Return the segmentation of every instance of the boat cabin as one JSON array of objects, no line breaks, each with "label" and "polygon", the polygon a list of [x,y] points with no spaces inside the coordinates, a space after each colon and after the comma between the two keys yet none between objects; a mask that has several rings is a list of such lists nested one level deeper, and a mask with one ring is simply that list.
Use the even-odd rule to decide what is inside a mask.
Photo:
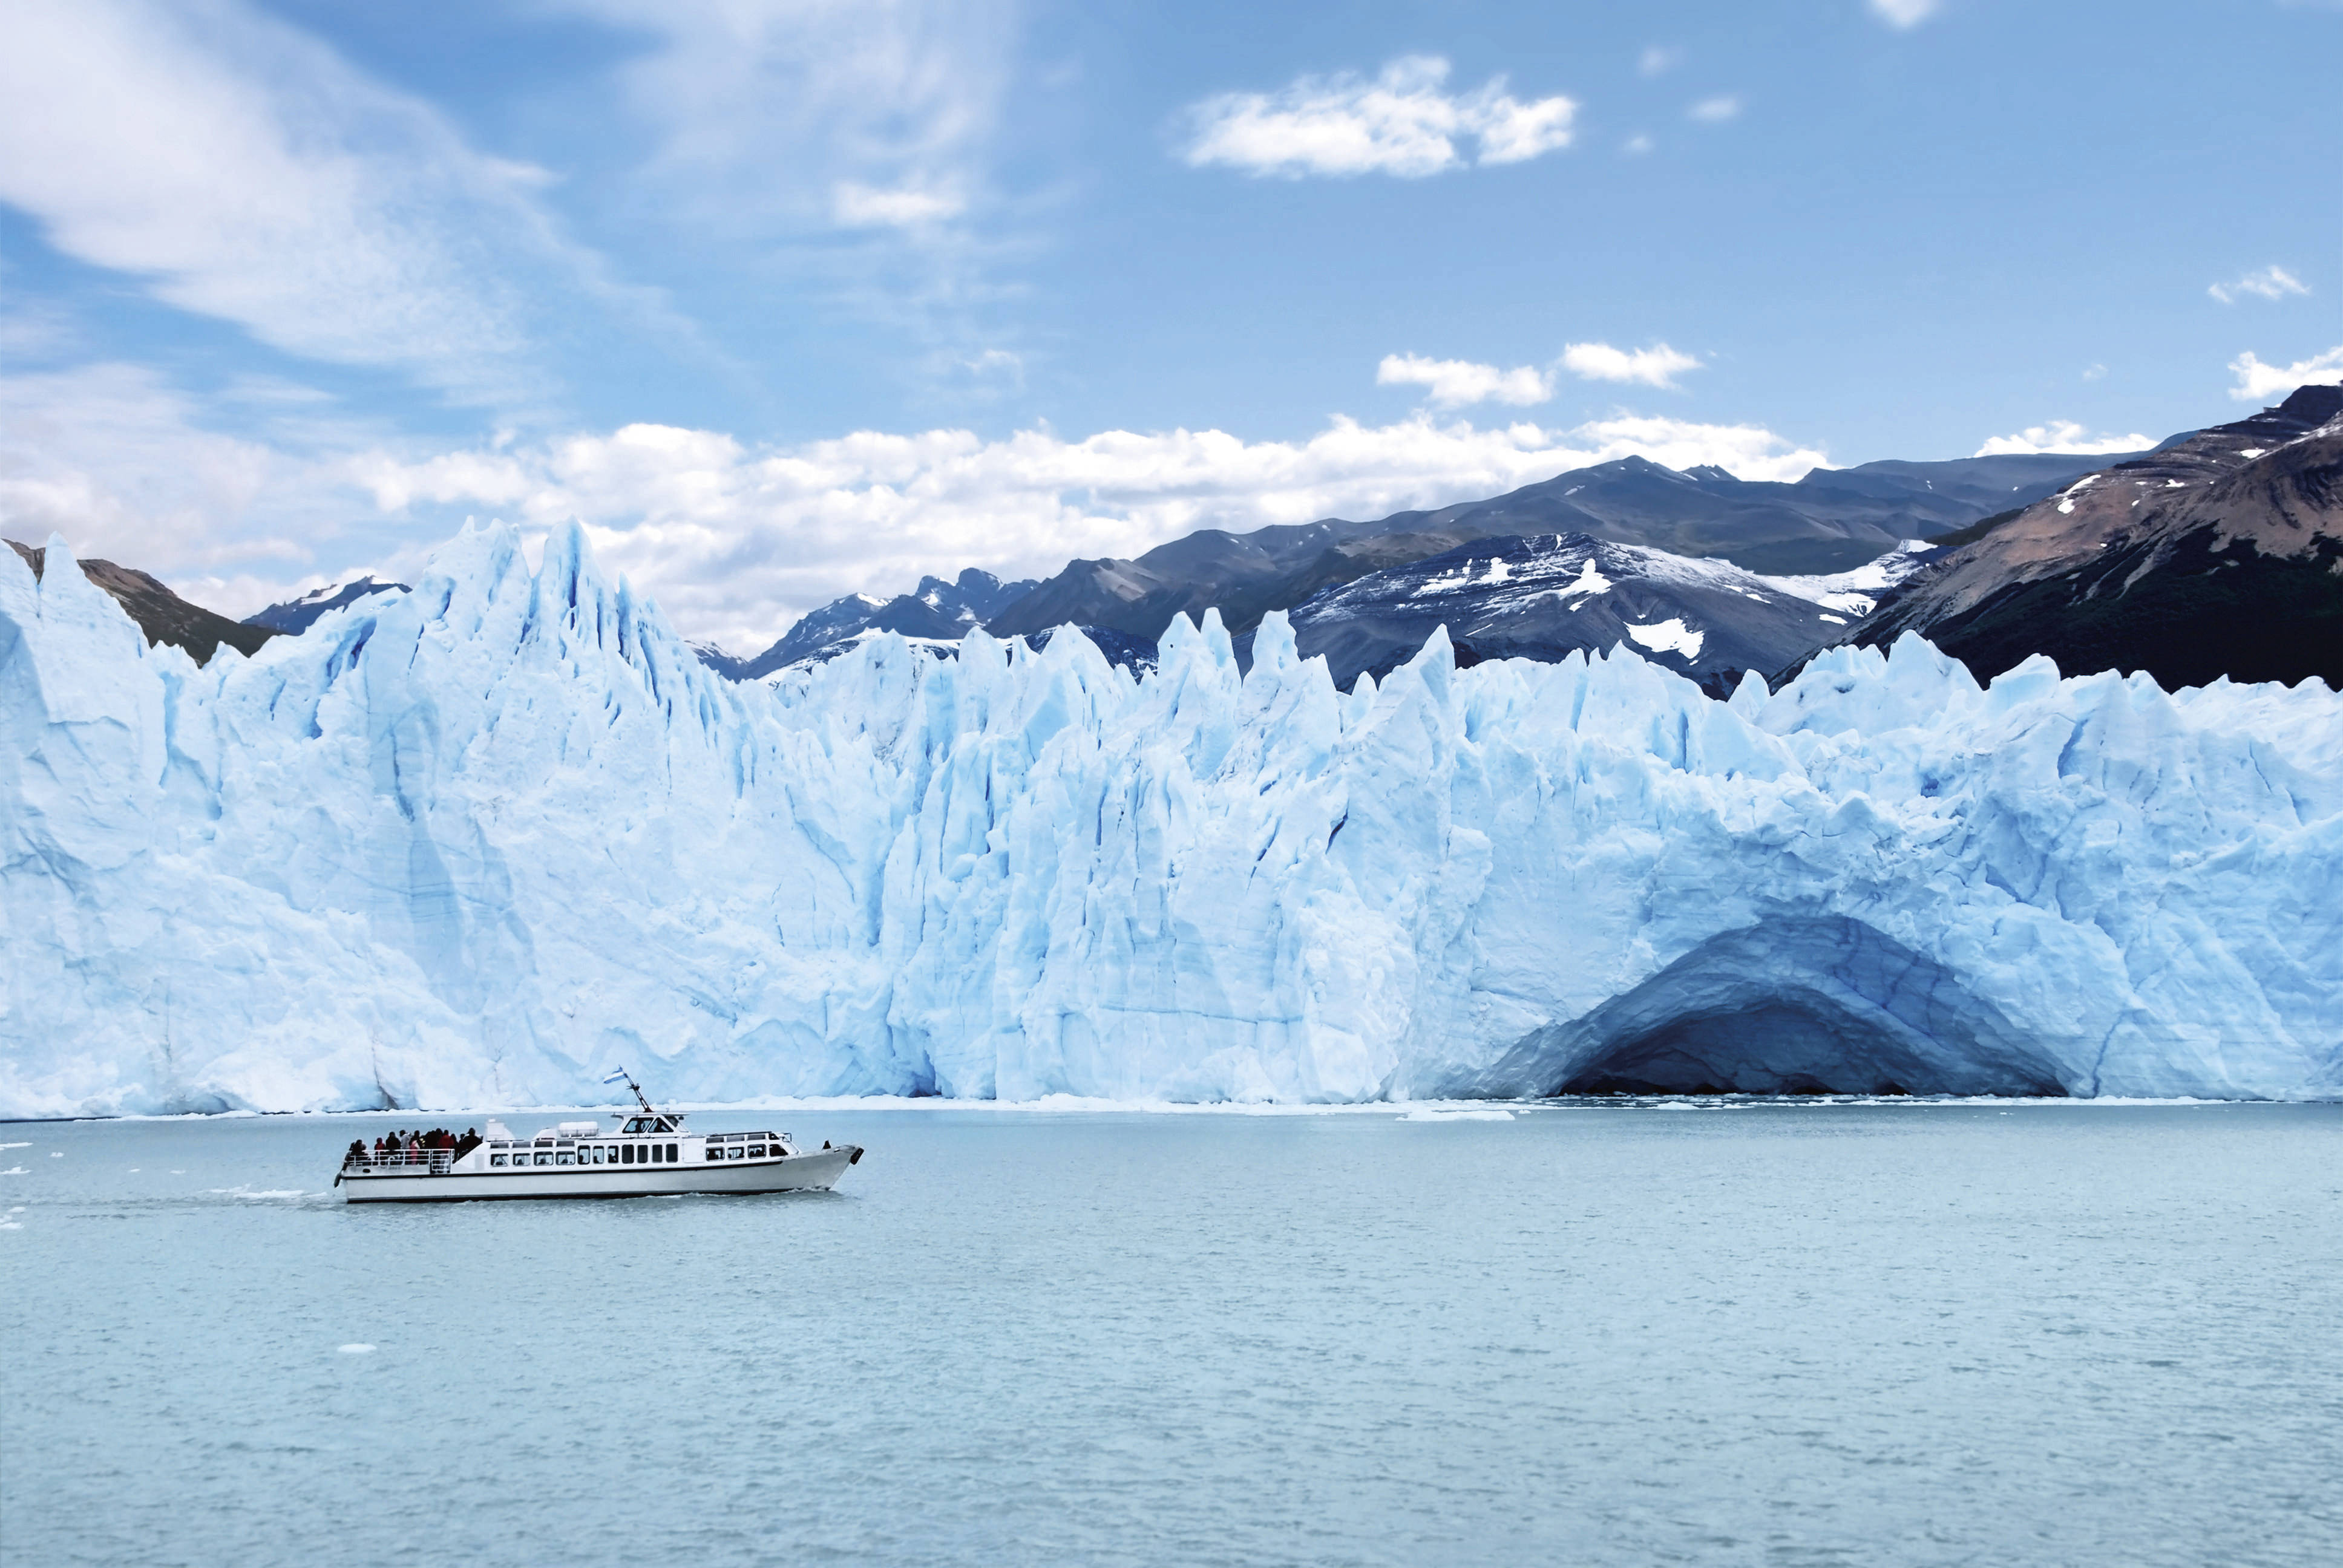
[{"label": "boat cabin", "polygon": [[675,1133],[679,1131],[681,1119],[672,1115],[644,1115],[629,1118],[624,1124],[620,1135],[628,1136],[659,1135]]}]

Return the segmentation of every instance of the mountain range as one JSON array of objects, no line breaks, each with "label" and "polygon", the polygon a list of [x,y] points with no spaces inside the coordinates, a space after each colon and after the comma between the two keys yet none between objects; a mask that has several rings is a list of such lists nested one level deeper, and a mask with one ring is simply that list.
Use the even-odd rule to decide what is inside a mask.
[{"label": "mountain range", "polygon": [[[2343,687],[2343,387],[2306,387],[2277,407],[2130,455],[2036,454],[1815,470],[1795,484],[1741,480],[1713,466],[1678,472],[1637,457],[1591,466],[1486,500],[1360,521],[1335,518],[1238,533],[1202,529],[1131,558],[1076,560],[1048,579],[1005,582],[974,568],[890,598],[850,595],[802,618],[759,654],[743,658],[701,644],[699,660],[736,681],[807,668],[890,634],[942,656],[975,628],[1038,647],[1061,627],[1077,627],[1114,663],[1147,668],[1173,618],[1217,614],[1243,663],[1262,615],[1287,611],[1300,657],[1324,656],[1337,681],[1383,676],[1444,625],[1461,662],[1625,648],[1724,694],[1753,669],[1777,684],[1823,647],[1885,645],[1915,630],[1987,678],[2039,652],[2068,673],[2144,669],[2167,687],[2318,676]],[[224,643],[250,655],[270,636],[300,632],[324,614],[403,586],[366,578],[271,607],[240,623],[190,603],[146,573],[93,559],[82,570],[122,603],[149,638],[182,646],[201,663]],[[43,552],[15,545],[38,573]]]},{"label": "mountain range", "polygon": [[1740,480],[1720,467],[1703,467],[1679,472],[1641,457],[1627,457],[1572,471],[1492,499],[1357,522],[1336,518],[1237,534],[1203,529],[1130,559],[1077,560],[986,623],[995,633],[1029,633],[1062,624],[1106,628],[1134,637],[1158,638],[1176,613],[1194,618],[1214,607],[1232,633],[1247,630],[1270,608],[1293,608],[1321,591],[1493,538],[1570,534],[1699,558],[1722,558],[1753,572],[1824,574],[1855,568],[1913,538],[1931,538],[2054,492],[2102,460],[2066,455],[2027,455],[1926,462],[1886,461],[1844,470],[1815,470],[1796,483]]},{"label": "mountain range", "polygon": [[745,659],[732,658],[712,644],[693,645],[703,662],[734,680],[757,679],[786,668],[834,658],[875,635],[890,632],[916,642],[957,645],[969,630],[980,626],[1038,586],[1031,579],[1003,583],[990,573],[968,568],[951,582],[924,576],[913,592],[886,599],[861,594],[847,596],[803,617],[763,652]]},{"label": "mountain range", "polygon": [[1860,618],[1878,592],[1913,568],[1927,550],[1919,541],[1847,574],[1800,578],[1761,576],[1721,559],[1701,559],[1574,533],[1524,537],[1499,535],[1316,594],[1290,613],[1298,657],[1325,657],[1337,687],[1348,687],[1362,672],[1380,678],[1414,655],[1436,628],[1446,626],[1460,668],[1503,657],[1555,662],[1574,651],[1592,654],[1623,645],[1725,696],[1746,672],[1770,673],[1798,659]]},{"label": "mountain range", "polygon": [[241,623],[278,634],[298,634],[325,614],[376,594],[407,590],[407,584],[378,580],[369,575],[334,588],[320,588],[302,597],[271,605]]},{"label": "mountain range", "polygon": [[1885,598],[1876,613],[1839,640],[1880,647],[1916,631],[1986,680],[2035,654],[2047,654],[2066,674],[2144,670],[2168,690],[2227,678],[2292,683],[2311,676],[2343,689],[2343,386],[2312,386],[2246,419],[2207,428],[2141,457],[2096,468],[2054,496],[1938,542],[1950,548]]},{"label": "mountain range", "polygon": [[[149,644],[168,643],[186,650],[198,664],[207,663],[222,642],[251,656],[276,632],[276,628],[235,620],[186,600],[147,573],[96,558],[78,563],[84,575],[119,603],[144,633]],[[30,567],[36,581],[45,574],[46,549],[9,539],[8,544]]]}]

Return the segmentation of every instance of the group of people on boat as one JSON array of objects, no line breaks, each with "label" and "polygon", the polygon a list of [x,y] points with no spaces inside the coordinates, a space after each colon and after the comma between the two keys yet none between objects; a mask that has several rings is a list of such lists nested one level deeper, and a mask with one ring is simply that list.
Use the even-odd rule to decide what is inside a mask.
[{"label": "group of people on boat", "polygon": [[427,1131],[397,1130],[375,1141],[370,1151],[364,1140],[354,1140],[346,1154],[346,1163],[403,1163],[427,1160],[431,1151],[450,1150],[454,1160],[460,1160],[482,1141],[475,1130],[468,1129],[460,1138],[448,1130],[442,1128]]}]

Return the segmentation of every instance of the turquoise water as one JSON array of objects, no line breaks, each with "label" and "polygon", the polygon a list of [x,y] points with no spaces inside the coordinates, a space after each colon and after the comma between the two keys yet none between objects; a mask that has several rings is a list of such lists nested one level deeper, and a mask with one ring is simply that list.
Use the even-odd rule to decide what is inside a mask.
[{"label": "turquoise water", "polygon": [[870,1147],[837,1196],[346,1209],[326,1190],[341,1147],[414,1115],[0,1127],[0,1560],[11,1564],[402,1563],[444,1551],[480,1563],[2328,1564],[2343,1538],[2343,1107],[1785,1104],[1704,1110],[1576,1106],[1490,1121],[1406,1121],[1393,1115],[1066,1114],[961,1110],[699,1115],[699,1131],[772,1126]]}]

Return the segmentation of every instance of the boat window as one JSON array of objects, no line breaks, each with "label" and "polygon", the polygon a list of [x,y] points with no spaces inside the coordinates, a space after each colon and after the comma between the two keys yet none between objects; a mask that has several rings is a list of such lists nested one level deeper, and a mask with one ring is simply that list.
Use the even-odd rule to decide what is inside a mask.
[{"label": "boat window", "polygon": [[621,1145],[620,1157],[623,1163],[635,1163],[636,1148],[632,1145]]},{"label": "boat window", "polygon": [[490,1165],[496,1167],[505,1167],[508,1163],[508,1156],[502,1154],[491,1154],[489,1161]]},{"label": "boat window", "polygon": [[653,1162],[659,1162],[661,1158],[661,1151],[659,1145],[654,1144],[649,1151],[649,1157]]},{"label": "boat window", "polygon": [[723,1149],[711,1144],[705,1149],[704,1155],[705,1160],[710,1161],[721,1161],[724,1156]]},{"label": "boat window", "polygon": [[753,1159],[759,1159],[765,1157],[766,1151],[764,1147],[751,1145],[748,1151],[748,1157]]},{"label": "boat window", "polygon": [[674,1143],[669,1143],[665,1146],[666,1159],[671,1162],[677,1161],[679,1152],[678,1145]]},{"label": "boat window", "polygon": [[735,1145],[728,1149],[728,1157],[736,1160],[742,1158],[745,1152],[743,1147]]},{"label": "boat window", "polygon": [[538,1166],[548,1166],[553,1162],[553,1156],[550,1151],[540,1151],[535,1153],[534,1165]]},{"label": "boat window", "polygon": [[556,1163],[559,1165],[569,1165],[575,1162],[571,1152],[568,1151],[562,1151],[556,1155]]}]

